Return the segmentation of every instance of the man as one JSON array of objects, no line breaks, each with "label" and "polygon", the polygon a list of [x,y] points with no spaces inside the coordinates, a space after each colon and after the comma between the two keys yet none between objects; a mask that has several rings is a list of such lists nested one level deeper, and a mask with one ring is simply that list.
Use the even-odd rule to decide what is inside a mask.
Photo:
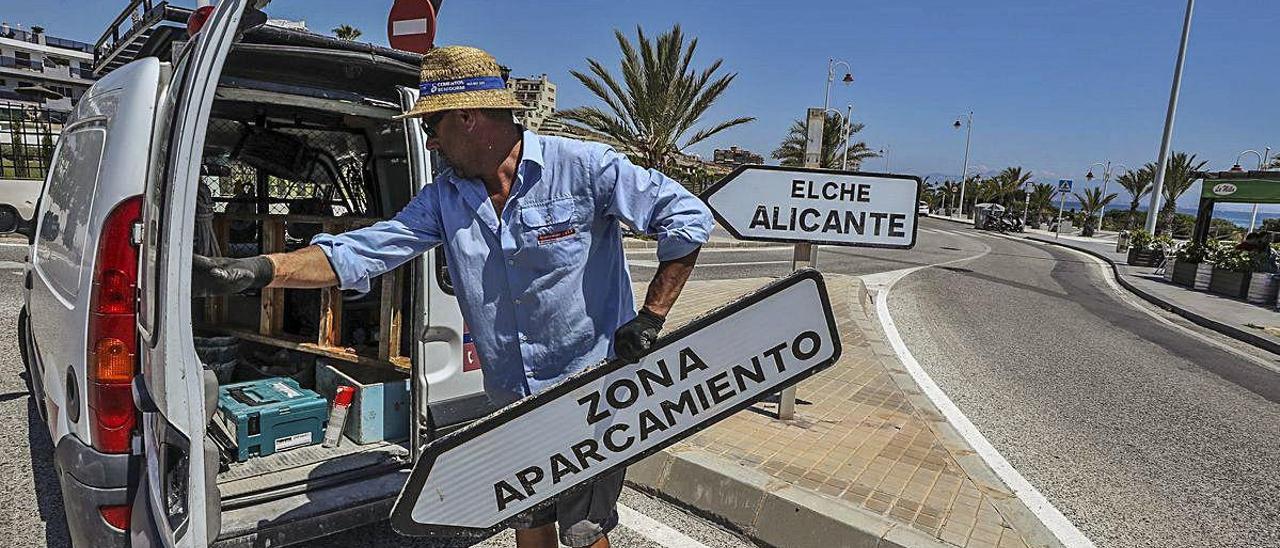
[{"label": "man", "polygon": [[[524,108],[506,88],[495,60],[480,49],[461,47],[432,49],[422,60],[421,98],[406,116],[423,117],[428,149],[439,152],[449,166],[391,220],[339,235],[320,234],[309,247],[291,253],[240,259],[196,259],[194,275],[198,288],[209,293],[235,292],[254,287],[313,288],[331,286],[367,290],[371,279],[438,245],[443,245],[460,305],[470,327],[482,363],[487,395],[500,406],[543,390],[570,375],[613,355],[633,362],[648,351],[695,264],[699,248],[708,238],[713,221],[704,203],[658,171],[640,168],[607,146],[534,134],[513,122],[512,110]],[[624,472],[620,471],[516,519],[516,540],[521,548],[556,547],[558,539],[569,546],[608,547],[607,533],[618,523],[616,505]],[[619,221],[657,237],[659,265],[639,313],[635,313],[627,265],[622,251]]]}]

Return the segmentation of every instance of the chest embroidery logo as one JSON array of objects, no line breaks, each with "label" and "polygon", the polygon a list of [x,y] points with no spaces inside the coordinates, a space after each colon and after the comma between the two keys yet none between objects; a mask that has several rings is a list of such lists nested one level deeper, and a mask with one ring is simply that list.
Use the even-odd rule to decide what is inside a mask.
[{"label": "chest embroidery logo", "polygon": [[576,234],[577,229],[573,227],[539,235],[537,239],[539,245],[543,245],[549,243],[563,239]]}]

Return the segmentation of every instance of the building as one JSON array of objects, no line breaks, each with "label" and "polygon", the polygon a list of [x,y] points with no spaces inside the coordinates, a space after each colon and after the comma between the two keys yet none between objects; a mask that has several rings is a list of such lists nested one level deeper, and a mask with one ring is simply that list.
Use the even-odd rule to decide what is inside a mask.
[{"label": "building", "polygon": [[507,85],[521,103],[531,108],[531,110],[517,113],[517,117],[529,129],[539,132],[544,122],[556,111],[556,85],[550,82],[546,74],[543,74],[537,78],[508,78]]},{"label": "building", "polygon": [[93,47],[87,43],[48,36],[40,27],[23,30],[6,23],[0,23],[0,101],[16,102],[44,108],[56,112],[67,113],[93,82]]},{"label": "building", "polygon": [[736,146],[732,146],[728,149],[715,149],[713,155],[713,162],[720,165],[734,167],[745,164],[763,164],[764,160],[762,156]]},{"label": "building", "polygon": [[[93,57],[91,44],[49,36],[39,26],[26,30],[0,22],[0,180],[20,179],[27,182],[43,180],[59,133],[75,102],[84,95],[95,79],[92,73]],[[39,184],[32,187],[38,195]]]}]

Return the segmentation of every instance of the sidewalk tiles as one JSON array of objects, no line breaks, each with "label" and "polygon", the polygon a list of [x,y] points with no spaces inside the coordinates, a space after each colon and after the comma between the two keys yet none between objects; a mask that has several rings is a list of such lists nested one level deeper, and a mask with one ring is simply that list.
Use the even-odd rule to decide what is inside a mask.
[{"label": "sidewalk tiles", "polygon": [[[865,289],[855,277],[827,275],[827,284],[845,350],[839,362],[798,385],[797,420],[786,422],[776,420],[776,404],[759,403],[634,466],[627,477],[635,485],[678,500],[767,544],[789,547],[826,546],[921,546],[1012,547],[1056,545],[1054,537],[1000,481],[932,406],[897,361],[875,325]],[[679,325],[768,282],[764,279],[689,281],[671,315],[669,325]],[[633,284],[638,300],[644,296],[645,284]]]},{"label": "sidewalk tiles", "polygon": [[1114,243],[1073,239],[1066,241],[1043,237],[1030,237],[1035,241],[1051,243],[1084,251],[1108,261],[1112,266],[1119,282],[1130,291],[1160,307],[1173,312],[1203,326],[1274,353],[1280,353],[1280,314],[1274,309],[1187,288],[1167,281],[1155,274],[1153,267],[1137,267],[1126,264],[1127,254],[1114,251]]}]

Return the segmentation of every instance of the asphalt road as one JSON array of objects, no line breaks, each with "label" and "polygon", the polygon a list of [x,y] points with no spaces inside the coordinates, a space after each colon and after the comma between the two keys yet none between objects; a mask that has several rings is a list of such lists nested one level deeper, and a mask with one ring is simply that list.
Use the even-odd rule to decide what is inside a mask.
[{"label": "asphalt road", "polygon": [[[972,235],[993,250],[979,259],[920,271],[901,280],[890,293],[890,311],[910,351],[930,375],[1008,461],[1098,546],[1280,546],[1280,377],[1237,355],[1205,343],[1134,308],[1106,284],[1099,265],[1070,251],[995,237]],[[957,233],[975,234],[961,225],[941,227]],[[1238,350],[1257,355],[1250,347],[1234,345]],[[1275,355],[1262,358],[1276,364]]]},{"label": "asphalt road", "polygon": [[[16,344],[16,318],[22,302],[22,264],[26,251],[0,238],[0,486],[0,534],[4,534],[6,546],[46,546],[63,547],[69,545],[61,493],[52,460],[53,448],[45,428],[36,418],[36,412],[25,386],[23,368]],[[613,545],[625,548],[658,548],[664,546],[687,548],[746,548],[754,545],[710,522],[690,514],[664,501],[627,489],[620,500],[625,507],[623,522],[610,536]],[[335,546],[397,546],[431,548],[474,546],[495,548],[514,546],[514,537],[510,530],[479,543],[404,538],[398,535],[385,522],[351,530],[301,545],[308,548]]]}]

